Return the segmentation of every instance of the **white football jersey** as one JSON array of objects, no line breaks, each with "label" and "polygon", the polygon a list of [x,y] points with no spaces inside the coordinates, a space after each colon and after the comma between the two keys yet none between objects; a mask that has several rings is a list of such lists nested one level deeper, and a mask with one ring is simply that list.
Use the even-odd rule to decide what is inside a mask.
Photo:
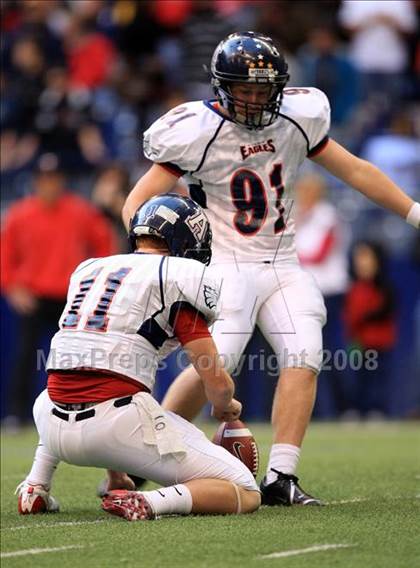
[{"label": "white football jersey", "polygon": [[328,100],[324,93],[314,88],[285,88],[280,117],[271,125],[257,131],[240,126],[221,114],[214,102],[200,101],[185,103],[175,108],[156,121],[144,134],[144,151],[147,158],[162,165],[178,175],[183,175],[190,186],[191,197],[205,208],[213,231],[213,261],[273,261],[296,256],[294,241],[295,225],[293,218],[293,188],[299,167],[306,157],[315,155],[327,143],[330,120],[330,110]]},{"label": "white football jersey", "polygon": [[206,272],[206,266],[196,260],[150,254],[134,253],[88,260],[82,263],[71,276],[66,305],[59,322],[59,330],[53,338],[47,365],[48,370],[64,370],[84,367],[109,370],[138,380],[152,390],[159,362],[179,345],[173,329],[175,316],[180,307],[187,304],[197,309],[211,327],[217,316],[217,303],[221,284]]}]

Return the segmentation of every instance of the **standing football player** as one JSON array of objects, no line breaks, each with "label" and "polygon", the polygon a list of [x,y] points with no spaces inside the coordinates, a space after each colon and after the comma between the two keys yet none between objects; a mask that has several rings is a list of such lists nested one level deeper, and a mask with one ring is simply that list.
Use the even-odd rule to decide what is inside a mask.
[{"label": "standing football player", "polygon": [[[293,186],[299,168],[306,156],[376,203],[394,212],[418,229],[420,222],[420,207],[375,166],[351,154],[328,136],[330,121],[329,103],[324,93],[314,88],[285,88],[289,78],[287,63],[270,38],[253,32],[231,34],[216,47],[211,64],[211,80],[217,100],[185,103],[175,108],[156,121],[144,134],[145,156],[155,163],[137,183],[127,199],[123,212],[126,225],[138,206],[153,195],[173,190],[179,176],[184,176],[190,185],[190,196],[206,210],[214,235],[213,269],[224,277],[222,289],[222,316],[213,329],[213,337],[220,353],[224,355],[227,370],[232,371],[257,324],[278,357],[281,371],[272,407],[273,442],[266,475],[261,485],[264,503],[270,505],[319,505],[320,501],[302,490],[295,475],[305,432],[311,416],[316,393],[316,379],[322,363],[322,330],[326,317],[323,299],[312,277],[299,266],[294,245]],[[203,386],[193,366],[181,373],[168,392],[163,407],[192,420],[206,401]]]},{"label": "standing football player", "polygon": [[[205,215],[196,202],[173,193],[152,199],[139,208],[131,220],[129,235],[134,253],[87,260],[77,268],[71,277],[66,306],[59,322],[59,330],[53,339],[47,364],[48,386],[34,403],[34,416],[40,439],[31,471],[19,488],[18,509],[21,514],[56,511],[59,505],[49,493],[54,470],[60,460],[76,465],[111,469],[108,490],[101,504],[104,510],[130,520],[146,520],[169,514],[210,513],[245,513],[255,511],[260,505],[260,493],[252,474],[244,464],[220,446],[214,445],[191,423],[163,409],[151,395],[158,363],[182,343],[203,382],[203,391],[213,407],[213,416],[222,421],[236,420],[241,413],[241,404],[233,398],[234,383],[223,367],[208,328],[214,322],[220,283],[207,275],[206,267],[211,257],[211,230]],[[134,483],[121,471],[152,480],[164,486],[158,490],[142,492],[128,490]]]}]

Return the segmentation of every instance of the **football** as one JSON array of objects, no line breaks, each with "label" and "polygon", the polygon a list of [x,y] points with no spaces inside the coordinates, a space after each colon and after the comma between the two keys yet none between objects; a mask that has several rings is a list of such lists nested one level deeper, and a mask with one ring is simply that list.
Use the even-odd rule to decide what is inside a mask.
[{"label": "football", "polygon": [[230,422],[225,422],[221,423],[213,438],[213,443],[222,446],[233,455],[245,464],[256,478],[259,466],[259,453],[257,444],[249,428],[240,420]]}]

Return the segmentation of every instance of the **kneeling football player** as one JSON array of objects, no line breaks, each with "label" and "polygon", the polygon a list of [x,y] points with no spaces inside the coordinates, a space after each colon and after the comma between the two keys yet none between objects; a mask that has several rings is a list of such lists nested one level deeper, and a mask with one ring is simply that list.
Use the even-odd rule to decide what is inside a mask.
[{"label": "kneeling football player", "polygon": [[175,194],[166,194],[149,200],[137,210],[131,221],[129,234],[133,253],[87,260],[76,269],[70,280],[67,303],[59,323],[59,330],[53,339],[47,364],[48,385],[35,402],[33,412],[40,439],[31,471],[19,488],[18,509],[23,514],[58,510],[58,504],[49,493],[53,474],[60,460],[76,465],[111,469],[111,486],[130,486],[130,480],[123,471],[157,482],[164,487],[153,491],[110,490],[102,500],[104,510],[131,520],[146,520],[169,514],[210,513],[249,513],[260,506],[260,494],[253,476],[246,466],[223,448],[212,444],[199,429],[177,415],[164,411],[151,394],[158,364],[166,355],[182,344],[200,375],[215,417],[220,420],[236,420],[241,413],[241,404],[233,398],[234,386],[231,378],[221,365],[217,351],[208,329],[215,319],[220,284],[205,273],[211,256],[211,230],[205,214],[193,201]]}]

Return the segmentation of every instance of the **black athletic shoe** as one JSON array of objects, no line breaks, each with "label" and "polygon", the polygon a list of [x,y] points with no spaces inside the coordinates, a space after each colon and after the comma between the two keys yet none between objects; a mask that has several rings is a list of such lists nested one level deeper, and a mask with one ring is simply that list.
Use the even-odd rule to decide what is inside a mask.
[{"label": "black athletic shoe", "polygon": [[[97,489],[97,496],[101,498],[102,498],[108,493],[107,489],[108,485],[108,480],[109,479],[105,478],[98,484]],[[146,483],[146,479],[129,474],[128,475],[134,483],[136,487],[136,490],[138,490]]]},{"label": "black athletic shoe", "polygon": [[145,479],[134,475],[128,474],[128,475],[134,483],[136,486],[136,491],[140,489],[142,486],[146,484],[147,480]]},{"label": "black athletic shoe", "polygon": [[275,472],[278,476],[276,481],[269,483],[266,482],[266,477],[262,480],[260,487],[262,495],[262,504],[271,506],[280,505],[286,506],[297,505],[305,505],[318,506],[323,505],[321,501],[304,492],[298,483],[298,478],[293,475],[285,474],[272,468],[271,471]]}]

